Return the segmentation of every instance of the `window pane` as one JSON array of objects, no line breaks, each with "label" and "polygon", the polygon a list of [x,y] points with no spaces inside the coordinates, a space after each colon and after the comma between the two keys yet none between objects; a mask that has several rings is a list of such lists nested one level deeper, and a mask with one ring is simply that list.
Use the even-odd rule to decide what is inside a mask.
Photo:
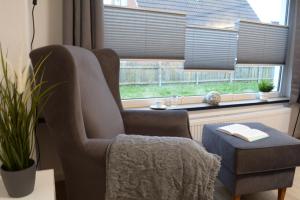
[{"label": "window pane", "polygon": [[274,90],[278,90],[278,88],[280,77],[281,66],[265,66],[243,65],[238,65],[234,72],[210,71],[187,71],[183,70],[183,61],[152,61],[130,60],[121,60],[120,83],[121,95],[122,99],[139,98],[164,97],[179,96],[205,95],[208,91],[217,91],[223,94],[236,93],[247,93],[258,92],[258,88],[257,85],[259,81],[265,79],[273,81],[275,86],[276,86]]},{"label": "window pane", "polygon": [[220,28],[228,28],[233,27],[235,22],[239,19],[284,25],[285,24],[287,5],[287,0],[226,0],[222,1],[218,0],[104,0],[104,3],[108,5],[114,5],[141,8],[157,9],[182,12],[186,13],[188,25],[189,24]]},{"label": "window pane", "polygon": [[128,6],[128,0],[104,0],[104,4],[109,5],[122,6],[126,6],[124,7]]},{"label": "window pane", "polygon": [[170,0],[137,0],[138,7],[151,8],[180,11],[187,13],[187,18],[188,24],[213,27],[220,28],[228,27],[232,27],[237,19],[241,18],[245,19],[258,21],[258,17],[257,16],[248,3],[247,0],[228,0],[224,1],[214,0],[188,0],[184,1]]},{"label": "window pane", "polygon": [[287,0],[248,0],[249,3],[252,8],[255,12],[261,22],[268,23],[284,25],[286,24],[286,16],[287,4]]}]

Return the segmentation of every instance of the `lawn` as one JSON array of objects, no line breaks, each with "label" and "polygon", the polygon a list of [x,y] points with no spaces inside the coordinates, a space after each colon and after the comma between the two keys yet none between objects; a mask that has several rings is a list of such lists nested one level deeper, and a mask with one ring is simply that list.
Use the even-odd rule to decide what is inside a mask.
[{"label": "lawn", "polygon": [[232,93],[241,93],[254,92],[258,92],[257,81],[252,81],[250,82],[235,82],[229,83],[231,82],[206,83],[202,83],[198,85],[194,84],[172,84],[164,85],[160,87],[157,85],[126,85],[120,86],[121,94],[122,99],[141,98],[159,97],[180,96],[203,95],[211,91],[217,91],[223,94]]}]

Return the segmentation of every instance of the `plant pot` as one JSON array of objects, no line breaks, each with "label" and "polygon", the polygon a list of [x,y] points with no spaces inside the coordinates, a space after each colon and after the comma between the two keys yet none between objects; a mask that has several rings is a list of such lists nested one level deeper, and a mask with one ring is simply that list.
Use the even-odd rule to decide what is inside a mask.
[{"label": "plant pot", "polygon": [[32,165],[29,167],[25,169],[17,171],[8,171],[3,168],[3,166],[1,166],[1,174],[4,185],[9,195],[10,196],[16,198],[22,197],[28,195],[33,191],[35,183],[36,171],[36,167],[35,163],[32,159]]},{"label": "plant pot", "polygon": [[270,97],[270,92],[259,92],[259,95],[260,99],[265,101],[269,99]]}]

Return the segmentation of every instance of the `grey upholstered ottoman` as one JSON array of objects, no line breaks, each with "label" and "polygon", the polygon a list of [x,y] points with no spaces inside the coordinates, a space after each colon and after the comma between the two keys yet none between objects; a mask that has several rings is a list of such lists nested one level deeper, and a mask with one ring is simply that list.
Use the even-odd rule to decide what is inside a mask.
[{"label": "grey upholstered ottoman", "polygon": [[285,194],[286,188],[292,186],[294,177],[295,167],[300,165],[300,141],[297,140],[283,133],[259,123],[243,123],[247,126],[261,130],[269,134],[271,137],[253,142],[248,142],[232,136],[223,133],[216,130],[217,128],[229,124],[221,124],[205,125],[203,131],[202,142],[207,151],[218,155],[222,157],[222,165],[219,175],[219,179],[228,189],[233,195],[235,200],[239,200],[241,195],[246,194],[275,189],[279,189],[279,200],[283,200]]}]

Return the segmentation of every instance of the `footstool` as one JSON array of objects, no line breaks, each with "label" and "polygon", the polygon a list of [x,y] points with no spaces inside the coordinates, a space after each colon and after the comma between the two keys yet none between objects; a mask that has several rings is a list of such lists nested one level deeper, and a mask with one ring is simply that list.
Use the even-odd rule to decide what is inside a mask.
[{"label": "footstool", "polygon": [[284,200],[285,193],[287,188],[292,186],[296,166],[300,166],[300,141],[276,130],[259,123],[242,123],[252,128],[261,130],[269,134],[270,137],[253,142],[248,142],[233,136],[225,134],[217,130],[218,127],[229,125],[229,123],[224,123],[222,124],[213,124],[204,126],[202,140],[204,146],[208,152],[219,155],[222,159],[220,172],[218,176],[219,179],[232,194],[234,200],[240,200],[241,195],[276,189],[278,189],[278,200]]}]

